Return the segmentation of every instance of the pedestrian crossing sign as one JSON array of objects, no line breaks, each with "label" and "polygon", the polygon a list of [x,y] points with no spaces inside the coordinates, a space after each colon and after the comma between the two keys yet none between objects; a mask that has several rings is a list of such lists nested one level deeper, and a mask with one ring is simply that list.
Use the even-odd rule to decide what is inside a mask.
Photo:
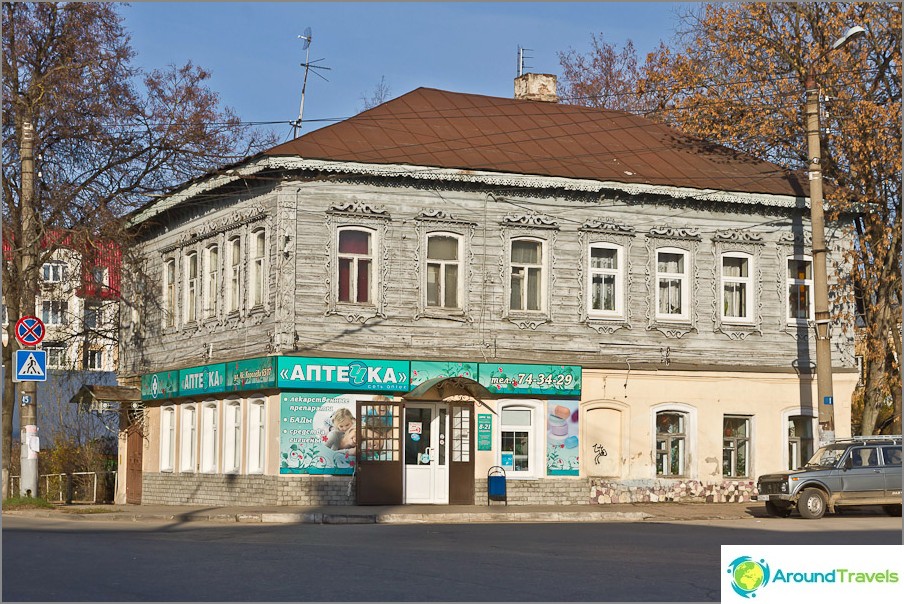
[{"label": "pedestrian crossing sign", "polygon": [[46,381],[47,377],[46,366],[46,351],[42,350],[36,350],[22,349],[15,351],[15,372],[14,381]]}]

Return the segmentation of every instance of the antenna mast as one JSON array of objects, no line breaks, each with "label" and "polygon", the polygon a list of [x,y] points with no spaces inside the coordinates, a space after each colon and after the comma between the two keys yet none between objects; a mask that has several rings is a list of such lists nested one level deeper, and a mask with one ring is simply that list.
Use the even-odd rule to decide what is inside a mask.
[{"label": "antenna mast", "polygon": [[523,47],[518,46],[517,72],[519,77],[523,75],[525,67],[531,67],[525,65],[525,59],[533,58],[526,55],[524,51],[532,51],[532,49],[523,48]]},{"label": "antenna mast", "polygon": [[[324,59],[317,59],[313,62],[309,60],[310,48],[312,40],[312,32],[310,27],[307,27],[302,35],[297,36],[304,41],[303,48],[306,54],[305,57],[305,62],[300,65],[305,68],[303,82],[299,112],[298,118],[291,123],[293,130],[293,138],[297,138],[298,133],[302,126],[306,87],[307,78],[310,69],[322,69],[329,70],[329,67],[315,65],[313,64]],[[326,81],[329,81],[315,70],[314,73]]]}]

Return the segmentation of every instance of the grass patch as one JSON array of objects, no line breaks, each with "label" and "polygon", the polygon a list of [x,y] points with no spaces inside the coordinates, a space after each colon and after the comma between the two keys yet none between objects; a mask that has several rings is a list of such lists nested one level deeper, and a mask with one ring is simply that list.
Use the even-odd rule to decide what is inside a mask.
[{"label": "grass patch", "polygon": [[64,508],[63,511],[70,514],[102,514],[107,513],[120,512],[120,509],[111,508],[89,507],[74,507],[70,508]]},{"label": "grass patch", "polygon": [[2,501],[2,509],[10,511],[37,509],[52,509],[56,508],[53,504],[40,497],[20,497],[11,497]]}]

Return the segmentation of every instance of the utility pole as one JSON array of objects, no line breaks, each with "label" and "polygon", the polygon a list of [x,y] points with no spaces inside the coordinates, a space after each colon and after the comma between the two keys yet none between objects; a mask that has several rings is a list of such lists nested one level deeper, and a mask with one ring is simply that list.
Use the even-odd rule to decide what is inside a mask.
[{"label": "utility pole", "polygon": [[[34,178],[35,174],[34,157],[34,128],[32,122],[25,120],[23,124],[20,150],[21,164],[21,214],[22,228],[20,245],[23,251],[21,255],[21,264],[19,273],[24,282],[20,284],[22,316],[35,316],[36,287],[37,277],[35,269],[36,259],[34,250],[38,243],[37,225],[34,207]],[[38,496],[38,450],[31,445],[37,442],[37,383],[33,381],[21,382],[19,389],[23,400],[29,403],[20,405],[20,496]]]}]

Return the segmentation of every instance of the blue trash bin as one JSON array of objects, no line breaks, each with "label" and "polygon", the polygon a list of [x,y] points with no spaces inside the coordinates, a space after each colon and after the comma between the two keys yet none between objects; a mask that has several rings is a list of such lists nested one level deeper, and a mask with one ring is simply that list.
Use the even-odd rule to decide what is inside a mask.
[{"label": "blue trash bin", "polygon": [[487,481],[487,487],[488,505],[490,505],[490,501],[503,501],[507,505],[506,479],[505,470],[500,466],[493,466],[488,470]]}]

